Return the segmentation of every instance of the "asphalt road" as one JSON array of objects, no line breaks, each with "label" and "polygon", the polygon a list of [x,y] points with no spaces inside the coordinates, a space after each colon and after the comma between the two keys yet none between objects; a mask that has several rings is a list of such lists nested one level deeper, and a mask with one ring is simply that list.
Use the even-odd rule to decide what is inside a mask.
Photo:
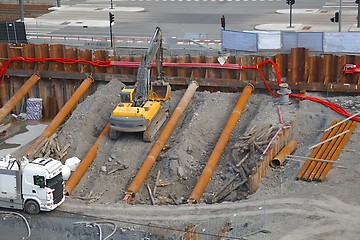
[{"label": "asphalt road", "polygon": [[[220,17],[225,14],[226,20],[226,28],[236,31],[253,30],[257,25],[270,23],[279,24],[289,23],[289,7],[284,0],[141,0],[113,1],[113,9],[109,9],[112,3],[108,0],[81,0],[69,1],[61,1],[61,6],[51,13],[32,20],[27,18],[26,23],[28,32],[32,34],[44,34],[64,36],[78,36],[107,37],[109,33],[109,12],[111,11],[115,16],[113,27],[114,36],[138,36],[147,37],[151,36],[156,26],[160,26],[165,36],[181,38],[208,39],[220,39],[221,30],[220,23]],[[330,22],[330,18],[337,9],[339,4],[322,0],[302,0],[293,5],[293,23],[312,24],[325,24],[336,28],[336,24]],[[347,2],[348,7],[344,8],[344,20],[355,24],[357,11],[356,4]],[[307,13],[297,14],[295,9],[310,9],[314,11]],[[325,11],[317,11],[321,9]]]}]

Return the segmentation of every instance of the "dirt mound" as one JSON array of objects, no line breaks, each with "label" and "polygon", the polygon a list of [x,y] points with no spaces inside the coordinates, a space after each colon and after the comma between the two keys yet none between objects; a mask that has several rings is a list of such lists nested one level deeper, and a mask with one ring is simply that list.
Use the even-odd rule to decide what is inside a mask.
[{"label": "dirt mound", "polygon": [[[155,194],[157,204],[177,204],[186,203],[232,111],[241,93],[227,93],[217,92],[213,93],[206,92],[196,92],[184,114],[168,141],[164,150],[157,160],[150,173],[135,199],[135,203],[149,204],[150,202],[147,186],[153,189],[158,175],[163,186],[158,188]],[[113,141],[106,137],[100,144],[96,158],[84,178],[74,190],[73,195],[101,203],[111,203],[121,201],[127,188],[149,152],[152,144],[143,142],[140,134],[123,134],[119,141]],[[119,82],[112,82],[104,86],[78,106],[59,134],[62,144],[71,143],[68,157],[76,156],[81,159],[86,153],[107,122],[111,112],[118,100],[116,96],[119,86],[113,86]],[[232,167],[236,164],[235,160],[244,157],[245,153],[240,152],[238,157],[234,158],[233,147],[245,133],[253,127],[263,130],[274,129],[267,134],[268,138],[280,126],[276,99],[266,94],[252,94],[239,121],[230,138],[228,146],[223,153],[215,170],[204,195],[204,202],[214,202],[213,195],[225,182],[237,174]],[[298,105],[291,104],[287,106],[282,106],[285,123],[293,122]],[[229,196],[225,196],[224,200],[235,201],[247,197],[248,188],[240,188]],[[173,112],[185,91],[173,91],[169,109]],[[247,161],[253,166],[260,158],[254,155]]]}]

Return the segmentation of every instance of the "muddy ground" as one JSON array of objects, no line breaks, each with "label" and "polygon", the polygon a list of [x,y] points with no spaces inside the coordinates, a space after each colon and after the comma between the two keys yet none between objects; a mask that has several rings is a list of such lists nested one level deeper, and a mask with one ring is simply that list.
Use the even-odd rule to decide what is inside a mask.
[{"label": "muddy ground", "polygon": [[[96,219],[117,221],[118,226],[135,232],[139,231],[144,235],[117,237],[112,239],[181,239],[185,225],[196,224],[200,239],[212,239],[224,226],[229,225],[227,239],[356,239],[360,233],[358,229],[360,208],[358,191],[360,167],[358,150],[359,133],[355,130],[339,157],[339,162],[344,168],[333,167],[324,182],[307,182],[294,179],[304,163],[296,161],[288,161],[279,168],[270,170],[262,181],[260,188],[255,194],[249,195],[245,184],[223,198],[214,202],[214,195],[224,183],[236,175],[230,163],[235,164],[234,152],[245,133],[255,126],[261,129],[273,128],[272,134],[281,126],[278,109],[280,107],[285,124],[293,123],[293,139],[299,143],[294,155],[307,156],[311,154],[309,147],[319,142],[324,130],[334,121],[346,118],[319,103],[290,99],[290,105],[279,105],[276,98],[267,93],[260,93],[255,90],[247,103],[201,199],[200,205],[188,205],[187,201],[241,93],[205,92],[196,92],[162,152],[136,196],[132,205],[127,204],[122,200],[129,185],[151,148],[152,144],[143,142],[141,134],[124,134],[116,142],[106,137],[101,141],[97,155],[86,174],[61,207],[52,213],[38,215],[40,219],[50,217],[51,221],[44,222],[39,226],[47,226],[49,222],[55,235],[67,230],[68,234],[66,239],[86,239],[80,237],[85,230],[74,229],[73,224],[83,215],[96,217]],[[83,158],[107,123],[111,111],[119,100],[118,95],[123,83],[113,80],[80,103],[58,133],[60,145],[71,144],[67,157]],[[359,96],[346,96],[326,94],[306,93],[342,105],[351,114],[359,112],[360,100]],[[153,189],[159,171],[163,187],[158,187],[155,196],[156,206],[152,206],[146,185]],[[174,110],[184,93],[184,89],[171,92],[170,113]],[[255,155],[247,161],[249,166],[259,158]],[[88,239],[98,239],[98,235],[89,233]],[[51,223],[58,220],[61,224]],[[240,158],[244,155],[238,152]],[[66,225],[63,219],[68,219]]]}]

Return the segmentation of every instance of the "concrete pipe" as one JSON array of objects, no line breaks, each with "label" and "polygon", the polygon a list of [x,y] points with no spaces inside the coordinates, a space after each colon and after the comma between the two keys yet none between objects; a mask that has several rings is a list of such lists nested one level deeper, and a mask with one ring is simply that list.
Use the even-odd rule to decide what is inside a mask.
[{"label": "concrete pipe", "polygon": [[197,82],[191,82],[188,87],[184,95],[177,106],[163,130],[154,144],[148,155],[145,160],[129,187],[123,200],[130,204],[135,195],[138,191],[145,180],[151,168],[164,147],[171,134],[175,128],[182,115],[189,103],[198,86]]},{"label": "concrete pipe", "polygon": [[254,88],[251,84],[247,84],[244,89],[228,121],[225,126],[223,131],[220,136],[219,140],[217,142],[213,151],[210,156],[206,165],[189,199],[188,198],[188,203],[198,203],[204,191],[221,156],[227,144],[241,114]]},{"label": "concrete pipe", "polygon": [[71,111],[84,93],[87,91],[93,81],[93,78],[89,77],[87,77],[81,84],[59,112],[58,113],[43,132],[36,140],[35,142],[28,151],[26,155],[30,155],[35,148],[40,144],[47,138],[52,135],[55,131],[60,125],[66,117]]},{"label": "concrete pipe", "polygon": [[40,80],[40,76],[37,74],[33,74],[23,85],[13,96],[0,110],[0,123],[11,111],[21,100],[34,85]]},{"label": "concrete pipe", "polygon": [[297,147],[297,142],[293,140],[292,140],[271,160],[270,165],[271,167],[275,168],[281,166],[286,159],[286,155],[290,155]]},{"label": "concrete pipe", "polygon": [[98,147],[99,144],[103,137],[107,135],[109,133],[110,129],[110,124],[108,123],[97,139],[88,152],[82,160],[76,169],[72,174],[69,179],[66,183],[64,189],[65,187],[65,193],[66,195],[70,195],[73,190],[77,185],[80,181],[91,164],[95,158],[97,153]]}]

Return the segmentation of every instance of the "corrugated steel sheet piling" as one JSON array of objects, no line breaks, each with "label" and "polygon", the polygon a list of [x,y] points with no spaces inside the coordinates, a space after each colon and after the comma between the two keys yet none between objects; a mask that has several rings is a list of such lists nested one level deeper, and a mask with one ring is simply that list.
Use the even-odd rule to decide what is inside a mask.
[{"label": "corrugated steel sheet piling", "polygon": [[163,130],[156,141],[153,146],[141,167],[137,173],[129,187],[123,200],[130,204],[135,195],[138,191],[145,180],[151,168],[164,147],[168,139],[175,128],[183,113],[199,85],[194,81],[189,84],[189,85],[185,93],[171,116],[169,120],[166,124]]},{"label": "corrugated steel sheet piling", "polygon": [[87,77],[81,84],[59,112],[58,113],[43,132],[36,140],[35,142],[28,151],[26,155],[30,155],[35,148],[40,144],[47,138],[52,135],[59,126],[64,120],[74,107],[81,97],[86,91],[90,86],[93,81],[93,78],[89,77]]},{"label": "corrugated steel sheet piling", "polygon": [[73,190],[77,185],[80,181],[91,164],[96,156],[98,148],[98,146],[103,137],[107,135],[109,132],[110,128],[110,124],[108,123],[97,139],[88,152],[82,160],[74,172],[73,172],[68,180],[65,185],[65,193],[66,195],[70,195]]},{"label": "corrugated steel sheet piling", "polygon": [[188,203],[194,204],[199,202],[202,195],[219,160],[227,144],[241,114],[254,88],[251,84],[247,84],[244,89],[227,123],[224,128],[223,132],[221,134],[219,139],[216,144],[214,149],[210,156],[206,165],[189,199],[188,198]]},{"label": "corrugated steel sheet piling", "polygon": [[40,76],[37,74],[33,74],[23,85],[13,96],[0,110],[0,123],[11,111],[21,100],[34,85],[40,80]]}]

